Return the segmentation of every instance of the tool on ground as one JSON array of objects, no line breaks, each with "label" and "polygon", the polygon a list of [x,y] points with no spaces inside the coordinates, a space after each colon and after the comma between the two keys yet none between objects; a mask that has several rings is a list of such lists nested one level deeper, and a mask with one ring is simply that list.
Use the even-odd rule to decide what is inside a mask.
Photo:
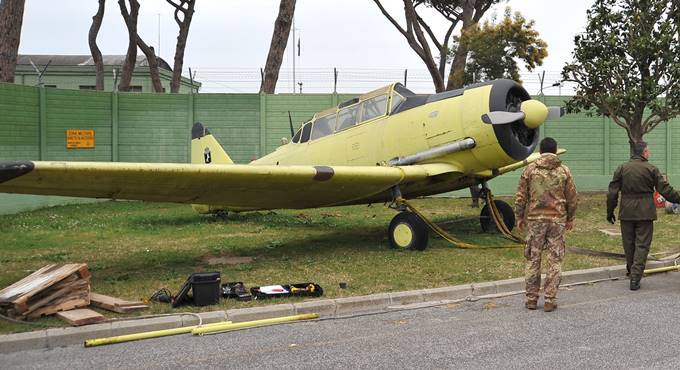
[{"label": "tool on ground", "polygon": [[252,294],[248,292],[243,282],[228,282],[222,285],[222,294],[223,298],[231,298],[235,299],[239,301],[248,301],[252,300]]}]

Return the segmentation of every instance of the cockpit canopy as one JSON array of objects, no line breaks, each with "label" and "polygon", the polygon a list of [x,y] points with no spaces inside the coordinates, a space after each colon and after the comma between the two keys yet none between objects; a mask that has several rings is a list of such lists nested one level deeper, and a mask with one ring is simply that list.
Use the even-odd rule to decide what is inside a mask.
[{"label": "cockpit canopy", "polygon": [[405,96],[416,95],[399,83],[396,83],[370,92],[344,102],[335,107],[316,113],[313,118],[299,129],[292,139],[292,143],[304,143],[310,140],[315,140],[385,116],[394,112],[407,100]]}]

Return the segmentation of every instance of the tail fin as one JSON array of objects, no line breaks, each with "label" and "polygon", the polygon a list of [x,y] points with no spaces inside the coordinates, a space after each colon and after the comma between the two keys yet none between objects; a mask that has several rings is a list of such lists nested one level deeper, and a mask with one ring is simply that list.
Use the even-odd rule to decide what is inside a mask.
[{"label": "tail fin", "polygon": [[232,160],[208,129],[203,126],[201,122],[197,122],[192,126],[191,157],[191,164],[234,164]]}]

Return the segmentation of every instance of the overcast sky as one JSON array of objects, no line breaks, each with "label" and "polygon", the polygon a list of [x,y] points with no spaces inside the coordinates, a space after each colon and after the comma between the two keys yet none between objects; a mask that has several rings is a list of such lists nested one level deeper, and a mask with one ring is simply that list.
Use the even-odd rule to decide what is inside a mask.
[{"label": "overcast sky", "polygon": [[[425,93],[433,90],[423,63],[410,48],[403,37],[380,12],[372,0],[297,0],[295,21],[296,37],[301,38],[301,55],[295,59],[297,74],[296,80],[305,82],[306,91],[328,92],[332,87],[332,68],[339,68],[339,90],[355,92],[380,86],[391,81],[403,79],[403,69],[409,69],[410,87]],[[265,62],[279,5],[279,0],[198,0],[185,55],[185,71],[189,67],[198,72],[198,80],[204,83],[203,91],[255,92],[258,86],[259,70]],[[89,54],[87,35],[97,4],[97,0],[27,0],[20,46],[21,54]],[[548,45],[549,55],[538,71],[546,70],[546,86],[559,79],[560,68],[571,58],[574,35],[585,30],[586,12],[594,0],[511,0],[486,13],[488,17],[496,14],[500,17],[507,5],[536,22],[535,27]],[[172,7],[163,0],[140,0],[139,32],[147,43],[156,46],[160,43],[160,55],[172,66],[177,33]],[[97,40],[103,54],[125,54],[127,47],[126,31],[116,0],[108,0],[103,25]],[[289,43],[277,92],[291,92],[293,53]],[[386,7],[399,19],[403,19],[403,3],[399,0],[382,0]],[[447,25],[434,13],[423,12],[439,35],[443,35]],[[534,83],[536,72],[522,76],[526,84]]]}]

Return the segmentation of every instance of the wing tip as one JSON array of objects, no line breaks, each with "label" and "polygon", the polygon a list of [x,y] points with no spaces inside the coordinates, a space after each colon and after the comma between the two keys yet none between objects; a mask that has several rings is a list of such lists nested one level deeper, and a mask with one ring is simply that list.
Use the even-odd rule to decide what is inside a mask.
[{"label": "wing tip", "polygon": [[5,182],[24,175],[32,171],[36,167],[32,161],[0,161],[0,184]]}]

